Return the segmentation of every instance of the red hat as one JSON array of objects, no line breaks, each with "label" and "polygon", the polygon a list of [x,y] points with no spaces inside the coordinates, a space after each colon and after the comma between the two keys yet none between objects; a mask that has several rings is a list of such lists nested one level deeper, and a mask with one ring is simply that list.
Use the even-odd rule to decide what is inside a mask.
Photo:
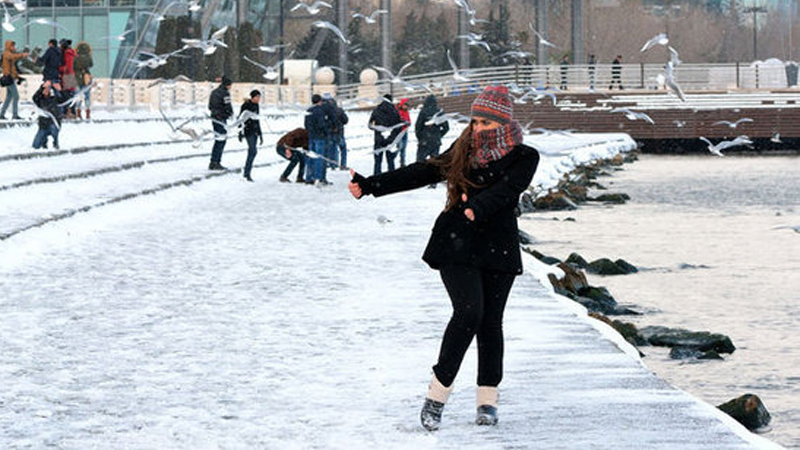
[{"label": "red hat", "polygon": [[474,117],[480,117],[495,121],[505,125],[511,121],[513,113],[513,104],[508,92],[507,87],[500,85],[495,86],[488,86],[474,101],[471,106],[471,115]]}]

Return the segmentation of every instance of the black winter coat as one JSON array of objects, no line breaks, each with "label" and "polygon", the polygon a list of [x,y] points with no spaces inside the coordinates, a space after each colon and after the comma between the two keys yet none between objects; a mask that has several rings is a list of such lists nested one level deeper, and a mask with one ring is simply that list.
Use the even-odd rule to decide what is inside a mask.
[{"label": "black winter coat", "polygon": [[[403,122],[396,107],[389,100],[383,100],[373,111],[369,119],[369,124],[389,127],[396,125]],[[374,131],[374,148],[382,148],[387,146],[394,141],[398,134],[402,131],[402,127],[396,127],[386,138],[383,132]]]},{"label": "black winter coat", "polygon": [[211,117],[216,120],[225,121],[233,115],[233,111],[229,89],[228,91],[222,84],[211,92],[208,107],[211,113]]},{"label": "black winter coat", "polygon": [[334,117],[334,130],[333,134],[340,135],[344,134],[344,126],[348,123],[349,119],[345,111],[341,107],[334,105],[336,109]]},{"label": "black winter coat", "polygon": [[[535,149],[521,144],[500,160],[489,163],[488,167],[473,169],[468,178],[480,186],[469,189],[467,202],[442,212],[437,218],[422,259],[435,269],[452,264],[465,265],[512,274],[522,274],[522,268],[516,210],[520,195],[530,184],[539,162],[539,154]],[[412,164],[400,169],[365,178],[357,175],[356,179],[364,195],[372,194],[376,197],[417,188],[441,181],[443,176],[439,168],[428,161]],[[474,222],[466,218],[463,211],[470,207],[476,216]],[[435,159],[450,158],[449,150]]]},{"label": "black winter coat", "polygon": [[44,80],[59,80],[60,76],[58,68],[62,65],[62,54],[59,48],[55,47],[49,47],[36,63],[43,66],[43,72]]},{"label": "black winter coat", "polygon": [[[35,105],[39,108],[50,113],[56,119],[58,127],[60,126],[62,115],[62,108],[58,105],[62,101],[58,93],[55,89],[51,88],[51,95],[45,96],[43,92],[43,87],[40,87],[35,93],[32,98]],[[40,115],[38,118],[38,126],[43,129],[47,127],[54,122],[51,117]]]},{"label": "black winter coat", "polygon": [[[243,125],[243,132],[244,136],[262,136],[262,132],[260,126],[260,120],[257,118],[252,118],[246,120]],[[246,110],[258,115],[260,109],[258,104],[253,102],[247,99],[241,106],[239,116]]]},{"label": "black winter coat", "polygon": [[309,135],[309,139],[324,139],[331,133],[331,119],[327,114],[326,107],[321,104],[317,104],[308,109],[304,121],[304,126]]},{"label": "black winter coat", "polygon": [[418,146],[426,151],[422,153],[430,154],[439,149],[441,145],[441,139],[449,130],[449,125],[447,121],[438,124],[426,125],[429,120],[440,111],[434,96],[430,95],[425,101],[415,124],[415,132],[418,142]]}]

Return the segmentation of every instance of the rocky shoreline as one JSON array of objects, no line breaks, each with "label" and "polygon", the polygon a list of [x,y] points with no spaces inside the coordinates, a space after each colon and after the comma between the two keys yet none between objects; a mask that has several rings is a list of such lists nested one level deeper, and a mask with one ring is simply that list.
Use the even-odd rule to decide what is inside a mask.
[{"label": "rocky shoreline", "polygon": [[[730,337],[723,334],[704,331],[694,331],[663,326],[648,326],[640,329],[632,323],[610,318],[609,316],[640,315],[636,310],[619,304],[605,287],[589,285],[585,272],[603,276],[615,276],[633,274],[639,271],[634,265],[622,259],[602,258],[589,262],[577,253],[572,253],[563,261],[553,256],[542,254],[534,248],[536,241],[525,232],[520,231],[521,248],[542,262],[560,269],[560,277],[549,273],[548,278],[555,292],[584,306],[589,316],[612,327],[644,357],[643,347],[658,346],[670,348],[669,357],[676,360],[724,360],[723,354],[732,354],[736,349]],[[519,206],[521,213],[536,213],[578,209],[581,204],[592,202],[615,205],[623,204],[631,198],[626,193],[606,193],[593,197],[588,194],[590,189],[607,190],[597,179],[602,176],[611,176],[615,171],[623,170],[622,165],[638,160],[638,150],[578,167],[564,176],[555,187],[545,192],[523,194]],[[746,393],[717,407],[752,431],[767,430],[771,416],[757,395]]]}]

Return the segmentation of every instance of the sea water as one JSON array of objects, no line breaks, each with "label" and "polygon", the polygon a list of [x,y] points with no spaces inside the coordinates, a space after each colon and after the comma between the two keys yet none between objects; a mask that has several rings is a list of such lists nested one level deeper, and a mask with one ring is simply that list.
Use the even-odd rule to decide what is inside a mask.
[{"label": "sea water", "polygon": [[608,191],[592,190],[590,196],[605,192],[626,192],[632,199],[624,205],[583,204],[576,211],[529,213],[520,218],[520,227],[535,237],[537,251],[563,259],[575,251],[589,261],[604,257],[614,260],[622,258],[640,268],[640,273],[621,276],[588,275],[590,284],[607,287],[618,302],[642,312],[641,316],[618,317],[639,326],[656,325],[727,334],[738,349],[722,361],[671,360],[665,348],[643,347],[645,365],[668,382],[716,406],[746,393],[758,394],[772,415],[771,429],[764,436],[789,448],[800,448],[800,156],[666,156],[642,155],[637,161],[598,180]]}]

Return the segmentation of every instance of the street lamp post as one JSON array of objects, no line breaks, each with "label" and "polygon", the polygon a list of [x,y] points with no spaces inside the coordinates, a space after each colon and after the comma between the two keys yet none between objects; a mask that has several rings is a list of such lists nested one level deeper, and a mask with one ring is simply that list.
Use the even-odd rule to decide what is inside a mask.
[{"label": "street lamp post", "polygon": [[753,23],[754,27],[753,36],[753,45],[754,61],[758,60],[757,53],[757,27],[758,29],[757,20],[757,13],[766,13],[767,9],[764,7],[760,7],[752,6],[754,7],[749,7],[742,10],[746,13],[753,13]]}]

